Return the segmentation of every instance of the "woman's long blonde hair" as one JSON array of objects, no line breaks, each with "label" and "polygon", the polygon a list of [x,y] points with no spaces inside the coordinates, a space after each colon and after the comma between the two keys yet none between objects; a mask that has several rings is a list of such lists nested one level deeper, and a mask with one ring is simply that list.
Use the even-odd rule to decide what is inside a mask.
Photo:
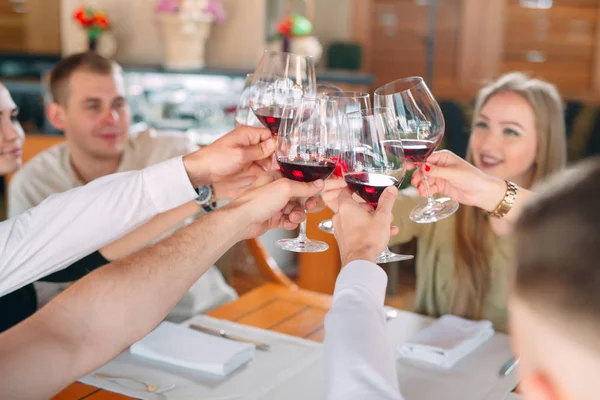
[{"label": "woman's long blonde hair", "polygon": [[[537,147],[532,176],[532,184],[563,168],[566,163],[566,135],[562,100],[555,86],[547,82],[532,78],[522,73],[514,72],[504,75],[480,90],[476,100],[473,116],[473,127],[482,108],[494,95],[507,92],[518,94],[529,103],[535,115],[537,136]],[[482,318],[485,300],[490,286],[490,261],[493,237],[487,214],[477,207],[461,206],[457,213],[455,228],[455,244],[456,248],[455,263],[451,282],[450,313],[473,319]],[[473,164],[473,155],[469,144],[467,160]]]}]

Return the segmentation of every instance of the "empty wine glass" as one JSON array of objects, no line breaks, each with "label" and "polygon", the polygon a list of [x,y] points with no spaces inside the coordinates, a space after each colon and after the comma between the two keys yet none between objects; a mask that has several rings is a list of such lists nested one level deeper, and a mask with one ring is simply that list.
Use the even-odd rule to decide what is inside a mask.
[{"label": "empty wine glass", "polygon": [[[347,150],[342,152],[343,174],[349,189],[374,208],[376,208],[381,195],[387,187],[392,186],[400,187],[405,175],[405,159],[402,142],[397,130],[395,120],[390,110],[386,108],[376,108],[353,112],[346,115],[346,123],[347,132],[346,139],[348,143]],[[413,256],[395,254],[387,248],[376,258],[376,263],[385,263],[406,260],[414,258]]]},{"label": "empty wine glass", "polygon": [[[379,88],[375,92],[374,99],[376,107],[389,107],[395,115],[397,124],[407,160],[415,163],[422,170],[429,155],[435,150],[442,140],[444,133],[444,119],[440,107],[421,77],[410,77],[391,82]],[[434,199],[431,195],[425,173],[423,180],[428,195],[426,204],[415,207],[410,214],[411,220],[418,223],[432,223],[448,217],[456,212],[458,205],[456,201],[447,197]]]},{"label": "empty wine glass", "polygon": [[249,104],[258,119],[276,137],[283,119],[293,119],[294,108],[289,106],[299,103],[302,97],[316,94],[316,79],[314,63],[312,57],[288,53],[272,51],[265,51],[255,70],[250,77]]},{"label": "empty wine glass", "polygon": [[[336,101],[338,112],[341,114],[340,121],[344,121],[343,116],[354,111],[367,110],[371,109],[370,95],[365,92],[341,91],[332,91],[324,94],[325,97]],[[333,223],[330,218],[319,223],[318,228],[323,231],[334,235]],[[341,170],[343,164],[339,163],[334,173],[334,175],[340,178],[344,178]]]},{"label": "empty wine glass", "polygon": [[[312,98],[303,98],[298,105],[292,105],[296,111],[292,119],[282,123],[277,138],[277,159],[280,169],[285,177],[292,180],[304,182],[310,182],[320,179],[327,179],[335,170],[339,156],[339,119],[336,102],[325,98]],[[281,249],[297,252],[321,252],[329,249],[327,243],[308,239],[306,235],[306,220],[300,224],[300,230],[298,238],[278,240],[277,244]]]}]

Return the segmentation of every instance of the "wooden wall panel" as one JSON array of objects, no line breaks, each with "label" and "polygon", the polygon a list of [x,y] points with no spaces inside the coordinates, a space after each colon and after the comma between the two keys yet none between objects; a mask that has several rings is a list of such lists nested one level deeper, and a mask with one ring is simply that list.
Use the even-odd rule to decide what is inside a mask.
[{"label": "wooden wall panel", "polygon": [[23,6],[12,2],[8,0],[0,0],[0,39],[0,51],[20,51],[24,48],[25,42],[25,34],[24,23],[26,15],[21,12],[17,12],[23,10]]},{"label": "wooden wall panel", "polygon": [[[413,0],[374,0],[370,9],[370,20],[369,47],[364,50],[368,54],[370,71],[376,74],[375,87],[395,79],[413,75],[424,76],[426,65],[426,41],[428,30],[428,6],[420,5]],[[461,13],[460,0],[441,0],[438,13],[438,22],[436,28],[436,37],[434,83],[442,85],[455,82],[457,71],[458,39]]]},{"label": "wooden wall panel", "polygon": [[505,14],[505,41],[501,71],[521,70],[543,78],[557,85],[561,91],[569,97],[578,94],[588,93],[592,86],[594,60],[597,38],[598,8],[599,2],[595,0],[555,1],[551,9],[531,9],[521,7],[518,2],[511,0]]}]

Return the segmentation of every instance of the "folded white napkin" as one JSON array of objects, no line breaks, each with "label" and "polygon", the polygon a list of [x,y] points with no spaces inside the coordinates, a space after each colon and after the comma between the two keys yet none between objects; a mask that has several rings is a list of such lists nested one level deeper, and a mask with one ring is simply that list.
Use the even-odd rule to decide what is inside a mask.
[{"label": "folded white napkin", "polygon": [[130,353],[143,357],[181,367],[204,372],[221,376],[224,376],[253,359],[255,348],[253,344],[239,342],[214,336],[193,330],[186,327],[168,322],[163,322],[153,331],[141,340],[130,347]]},{"label": "folded white napkin", "polygon": [[398,350],[401,356],[435,364],[442,367],[450,368],[457,362],[495,335],[491,321],[473,321],[450,315],[444,315],[429,326],[419,332],[408,341],[400,345]]}]

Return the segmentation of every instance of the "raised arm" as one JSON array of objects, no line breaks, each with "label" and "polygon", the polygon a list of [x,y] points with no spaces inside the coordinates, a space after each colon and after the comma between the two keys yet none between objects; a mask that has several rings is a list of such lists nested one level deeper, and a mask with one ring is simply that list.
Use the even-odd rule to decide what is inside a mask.
[{"label": "raised arm", "polygon": [[51,196],[38,206],[0,224],[0,296],[66,267],[76,261],[120,237],[158,214],[179,206],[194,199],[196,192],[192,189],[205,184],[225,181],[243,171],[250,171],[257,176],[266,173],[263,165],[276,148],[267,129],[239,127],[210,145],[186,156],[173,159],[139,171],[111,175],[98,179],[83,187],[74,189],[64,193]]},{"label": "raised arm", "polygon": [[323,181],[308,184],[270,177],[262,177],[254,189],[249,191],[224,208],[211,213],[165,239],[134,254],[91,273],[71,287],[33,316],[0,336],[0,398],[23,399],[49,398],[55,393],[81,376],[97,368],[113,358],[129,345],[141,338],[157,325],[195,281],[230,247],[238,241],[260,235],[270,228],[295,229],[304,216],[304,212],[289,200],[296,197],[308,197],[316,195],[323,186]]},{"label": "raised arm", "polygon": [[[325,358],[326,368],[327,400],[402,400],[398,385],[393,352],[386,330],[383,308],[387,276],[373,261],[385,247],[389,240],[393,205],[398,192],[394,187],[386,189],[380,198],[378,209],[374,212],[369,205],[356,203],[346,191],[341,192],[339,198],[339,211],[333,218],[335,235],[339,245],[343,268],[336,282],[332,307],[326,318]],[[398,229],[392,228],[390,233],[396,233]]]},{"label": "raised arm", "polygon": [[51,196],[39,205],[18,216],[0,223],[0,296],[63,268],[119,237],[158,214],[192,200],[196,195],[180,157],[143,170],[106,176],[87,185],[64,193]]}]

